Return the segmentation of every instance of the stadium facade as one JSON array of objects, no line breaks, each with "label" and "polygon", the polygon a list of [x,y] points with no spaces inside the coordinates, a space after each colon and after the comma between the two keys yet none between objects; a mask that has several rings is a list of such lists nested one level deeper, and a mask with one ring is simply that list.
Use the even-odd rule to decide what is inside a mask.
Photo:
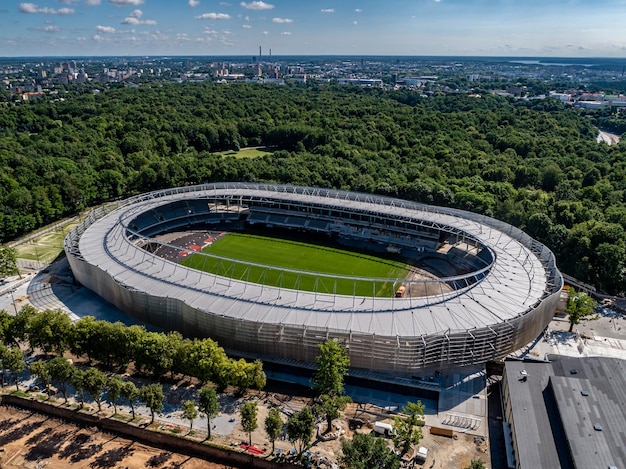
[{"label": "stadium facade", "polygon": [[[162,190],[130,198],[111,208],[98,209],[66,237],[65,250],[76,280],[137,319],[168,330],[177,330],[188,336],[210,336],[228,350],[267,361],[308,365],[314,362],[318,344],[332,338],[348,348],[352,367],[366,372],[408,377],[429,370],[480,364],[503,357],[533,341],[549,323],[557,306],[563,281],[550,250],[515,227],[489,217],[454,209],[429,206],[392,198],[334,190],[292,186],[239,183],[218,183]],[[159,234],[200,228],[226,230],[243,226],[278,227],[364,245],[416,258],[427,256],[455,264],[454,275],[416,275],[409,278],[381,279],[338,276],[282,269],[292,277],[316,276],[314,291],[301,291],[296,285],[268,284],[261,278],[250,279],[245,265],[238,277],[211,274],[186,267],[156,254],[156,248],[180,249],[157,240]],[[372,283],[372,296],[337,294],[336,282]],[[386,297],[375,296],[381,284],[393,285],[392,293]],[[208,255],[215,262],[232,265],[232,261]],[[256,265],[256,269],[277,269]]]}]

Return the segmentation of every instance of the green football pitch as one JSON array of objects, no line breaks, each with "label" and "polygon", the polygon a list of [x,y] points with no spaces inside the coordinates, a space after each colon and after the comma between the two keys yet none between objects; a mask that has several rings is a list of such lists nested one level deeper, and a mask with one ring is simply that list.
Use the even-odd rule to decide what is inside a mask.
[{"label": "green football pitch", "polygon": [[[392,281],[373,281],[336,278],[335,276],[386,279],[406,279],[409,272],[409,266],[403,263],[357,252],[296,241],[249,234],[229,233],[205,247],[203,251],[213,255],[241,261],[244,263],[216,259],[211,257],[193,254],[182,260],[183,265],[226,277],[239,279],[244,281],[292,289],[344,295],[373,296],[392,296],[393,292],[400,284],[394,285]],[[305,273],[286,272],[281,269],[287,269],[331,275],[326,277]],[[251,266],[245,263],[261,264],[270,268]]]}]

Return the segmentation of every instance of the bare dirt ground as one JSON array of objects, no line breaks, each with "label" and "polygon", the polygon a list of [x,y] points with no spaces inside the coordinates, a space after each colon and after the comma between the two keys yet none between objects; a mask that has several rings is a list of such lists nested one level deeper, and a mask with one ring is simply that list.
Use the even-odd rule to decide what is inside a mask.
[{"label": "bare dirt ground", "polygon": [[604,142],[609,145],[613,145],[619,143],[621,137],[618,135],[600,130],[598,135],[597,138],[597,143]]},{"label": "bare dirt ground", "polygon": [[[91,468],[164,468],[168,469],[183,468],[188,469],[203,468],[214,469],[237,468],[213,463],[145,445],[91,428],[81,427],[68,422],[31,412],[0,405],[0,468]],[[485,441],[459,432],[455,439],[431,435],[428,427],[423,427],[423,440],[418,444],[429,449],[427,461],[412,467],[438,469],[464,468],[473,458],[489,462],[488,445]],[[259,428],[252,433],[252,443],[269,455],[272,447],[263,430],[263,422],[270,408],[284,400],[292,411],[297,411],[309,403],[309,399],[261,392],[249,394],[246,398],[257,401]],[[338,436],[350,438],[356,433],[348,428],[348,418],[357,416],[368,423],[355,432],[370,433],[374,421],[393,422],[382,410],[371,406],[359,406],[351,403],[345,411],[345,417],[334,422]],[[335,462],[341,453],[341,438],[324,441],[325,423],[320,423],[318,432],[309,451],[314,467],[331,467],[330,462]],[[231,447],[240,452],[240,445],[249,439],[238,421],[230,435],[214,434],[212,440],[216,443]],[[280,449],[284,455],[289,455],[294,447],[285,437],[275,442],[276,449]],[[202,442],[205,436],[203,429],[194,427],[195,438]],[[102,408],[105,414],[112,411]]]},{"label": "bare dirt ground", "polygon": [[0,406],[0,468],[59,469],[70,467],[75,468],[160,468],[175,469],[179,468],[192,469],[200,468],[215,469],[224,469],[228,467],[147,446],[109,434],[101,432],[94,428],[82,428],[66,422],[30,412],[4,406]]}]

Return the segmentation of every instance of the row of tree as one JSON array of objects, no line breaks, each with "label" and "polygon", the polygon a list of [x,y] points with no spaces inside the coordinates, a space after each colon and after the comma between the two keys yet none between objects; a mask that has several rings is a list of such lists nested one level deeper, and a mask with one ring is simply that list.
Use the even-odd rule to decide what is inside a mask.
[{"label": "row of tree", "polygon": [[[54,394],[51,388],[53,384],[62,395],[67,405],[71,388],[77,393],[82,408],[85,402],[86,392],[96,404],[100,413],[102,409],[102,404],[106,399],[113,405],[115,416],[120,398],[126,400],[131,409],[132,419],[136,418],[135,407],[138,402],[143,402],[151,413],[151,423],[154,422],[155,414],[162,411],[165,398],[162,385],[158,383],[149,384],[138,388],[133,380],[125,380],[116,374],[108,375],[95,367],[82,368],[75,366],[72,360],[59,356],[48,360],[42,359],[34,361],[27,370],[40,381],[47,395]],[[203,414],[208,420],[208,438],[211,438],[211,419],[217,415],[219,408],[217,393],[214,387],[206,385],[199,391],[199,401],[197,409],[194,401],[186,401],[181,408],[183,416],[192,422],[198,416],[198,408]],[[19,391],[19,373],[26,369],[26,363],[21,349],[0,344],[0,362],[3,367],[1,384],[5,385],[4,369],[13,372],[17,391]]]},{"label": "row of tree", "polygon": [[[214,342],[209,341],[200,346],[201,341],[187,341],[175,335],[147,332],[140,327],[97,321],[90,317],[82,318],[73,326],[62,310],[38,312],[30,307],[25,307],[15,317],[0,311],[0,359],[2,371],[2,387],[5,383],[4,369],[14,374],[17,390],[19,386],[18,375],[27,367],[21,345],[59,354],[55,358],[35,360],[28,368],[31,374],[37,377],[49,395],[54,384],[67,403],[71,388],[77,393],[82,407],[86,392],[96,404],[99,412],[105,399],[113,405],[115,415],[120,398],[124,399],[130,407],[134,420],[136,403],[143,402],[150,411],[153,423],[156,414],[162,411],[164,400],[163,387],[156,382],[138,388],[133,380],[124,380],[116,374],[107,374],[94,366],[78,367],[62,354],[67,351],[96,360],[109,369],[113,367],[125,368],[132,359],[139,369],[148,370],[154,378],[167,371],[185,374],[185,368],[177,368],[173,357],[170,366],[157,365],[144,358],[152,355],[160,363],[162,359],[161,353],[175,357],[179,354],[192,353],[191,361],[215,362],[223,367],[228,360]],[[332,339],[320,345],[316,371],[313,377],[313,390],[316,396],[312,404],[295,413],[284,423],[279,408],[272,408],[264,422],[264,428],[272,445],[284,433],[301,454],[310,446],[318,417],[326,420],[326,431],[332,431],[332,422],[351,400],[344,393],[344,379],[349,369],[349,358],[346,349]],[[371,435],[357,435],[354,439],[342,441],[343,454],[341,461],[343,468],[375,467],[366,465],[380,460],[380,468],[398,468],[399,461],[382,440]],[[402,415],[395,418],[393,442],[402,455],[421,440],[424,410],[423,404],[419,402],[407,404]],[[197,402],[189,399],[181,405],[182,416],[190,421],[191,428],[200,411],[207,419],[208,438],[211,438],[211,419],[217,415],[219,406],[216,389],[209,384],[199,390]],[[258,427],[256,402],[248,401],[240,406],[241,425],[252,445],[251,433]],[[206,374],[207,380],[222,379],[221,384],[228,384],[223,378],[224,372]],[[125,342],[129,350],[114,353],[111,349],[122,347]],[[159,347],[154,344],[173,344],[179,347]],[[236,382],[242,391],[241,381],[234,379],[231,384]],[[262,372],[255,361],[256,373]]]},{"label": "row of tree", "polygon": [[[560,266],[571,275],[613,293],[626,292],[626,143],[610,146],[597,143],[592,112],[567,108],[555,100],[514,100],[488,94],[479,97],[460,93],[424,98],[409,90],[386,91],[313,84],[307,86],[219,85],[208,83],[149,83],[136,88],[109,89],[97,95],[82,95],[55,102],[40,101],[0,109],[0,243],[104,200],[159,188],[215,181],[267,181],[372,192],[479,212],[510,222],[547,244],[556,254]],[[272,154],[257,159],[226,157],[214,152],[256,145],[272,146]]]},{"label": "row of tree", "polygon": [[90,316],[84,317],[73,323],[62,310],[47,310],[41,312],[30,306],[24,306],[14,317],[4,311],[0,311],[0,341],[13,350],[19,350],[21,344],[60,357],[68,350],[76,357],[87,357],[90,361],[95,360],[106,369],[125,371],[129,364],[133,363],[137,371],[158,378],[168,372],[197,378],[201,383],[214,382],[220,390],[232,385],[242,392],[250,388],[261,389],[265,386],[266,378],[261,360],[250,362],[229,358],[221,347],[211,339],[184,339],[179,332],[152,332],[139,325],[127,326],[119,322],[114,323],[94,319]]}]

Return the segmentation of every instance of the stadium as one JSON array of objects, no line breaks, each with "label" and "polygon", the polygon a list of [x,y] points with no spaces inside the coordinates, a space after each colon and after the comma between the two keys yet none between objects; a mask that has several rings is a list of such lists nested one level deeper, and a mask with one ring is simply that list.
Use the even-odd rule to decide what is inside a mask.
[{"label": "stadium", "polygon": [[[550,250],[517,228],[492,218],[456,209],[429,206],[393,198],[327,189],[251,183],[218,183],[176,188],[143,194],[94,211],[65,239],[65,250],[76,281],[90,289],[135,318],[167,330],[177,330],[189,337],[212,337],[229,352],[270,362],[307,367],[314,363],[318,344],[330,338],[346,346],[354,372],[410,377],[446,368],[487,363],[524,347],[544,330],[556,309],[563,281]],[[258,249],[250,236],[250,249],[238,248],[242,257],[219,254],[217,241],[253,232],[289,246],[297,240],[311,240],[320,257],[338,246],[360,259],[370,259],[394,275],[372,276],[368,266],[345,272],[322,271],[255,261]],[[352,264],[326,260],[325,264]],[[272,254],[274,248],[262,248]]]}]

